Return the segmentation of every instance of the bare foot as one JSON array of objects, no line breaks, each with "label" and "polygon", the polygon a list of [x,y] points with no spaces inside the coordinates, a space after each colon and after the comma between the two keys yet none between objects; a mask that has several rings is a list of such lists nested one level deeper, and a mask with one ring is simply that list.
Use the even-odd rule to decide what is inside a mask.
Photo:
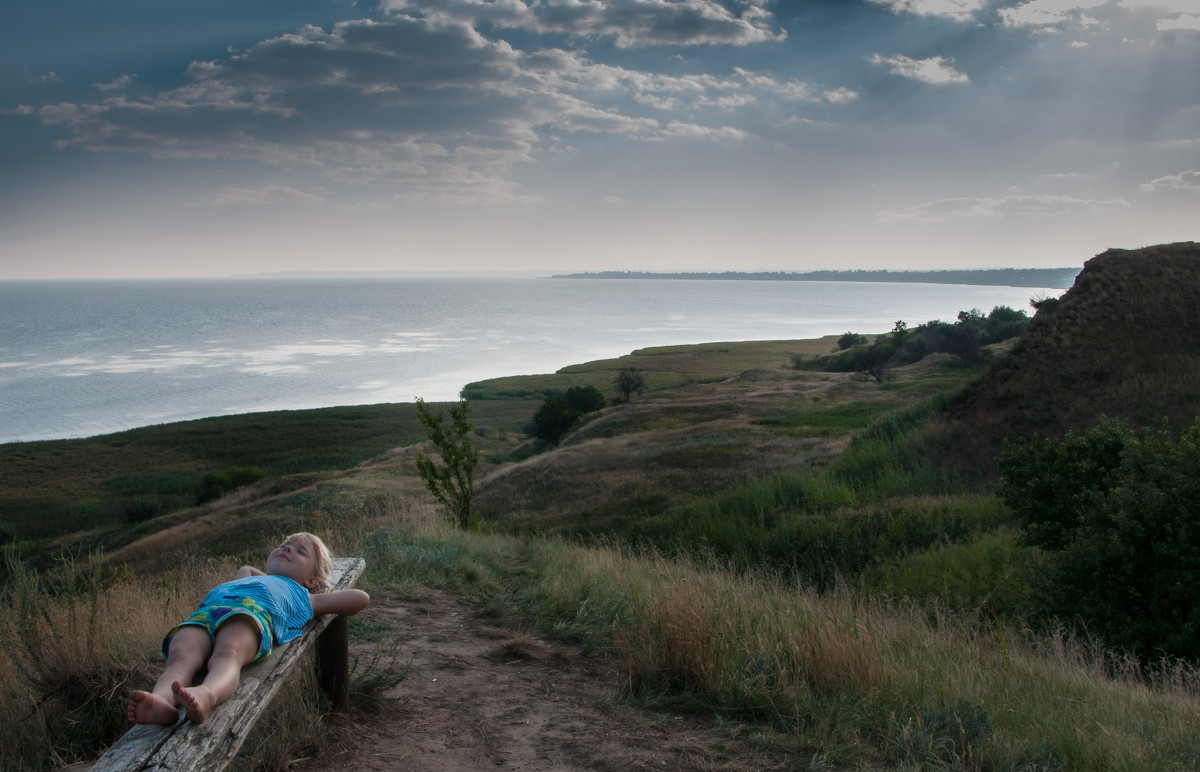
[{"label": "bare foot", "polygon": [[140,724],[174,725],[179,718],[178,708],[155,694],[139,690],[131,691],[130,700],[127,709],[128,718],[131,723]]},{"label": "bare foot", "polygon": [[211,696],[203,686],[185,688],[179,681],[172,683],[172,690],[181,707],[183,707],[188,719],[197,724],[203,723],[206,719],[213,706]]}]

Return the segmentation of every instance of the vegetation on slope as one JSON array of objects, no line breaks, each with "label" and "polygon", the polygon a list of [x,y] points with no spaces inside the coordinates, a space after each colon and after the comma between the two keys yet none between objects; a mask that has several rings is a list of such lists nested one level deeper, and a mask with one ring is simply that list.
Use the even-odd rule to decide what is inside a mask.
[{"label": "vegetation on slope", "polygon": [[[794,371],[789,365],[798,343],[727,344],[654,350],[545,375],[475,384],[481,532],[450,530],[432,511],[414,467],[418,443],[347,462],[354,468],[288,466],[240,454],[196,464],[186,444],[161,446],[167,472],[256,465],[269,476],[200,506],[163,513],[130,527],[106,554],[38,573],[10,558],[0,615],[0,724],[23,727],[0,747],[0,768],[46,768],[89,755],[114,730],[90,723],[110,714],[92,697],[72,702],[71,695],[115,694],[148,675],[163,623],[157,611],[190,595],[205,560],[250,561],[279,533],[302,528],[328,535],[339,552],[368,557],[367,587],[400,594],[438,585],[474,597],[491,618],[512,618],[620,661],[630,683],[628,698],[675,712],[690,711],[754,725],[756,741],[799,769],[890,768],[994,770],[1105,769],[1190,769],[1200,766],[1200,674],[1186,662],[1127,658],[1063,620],[1039,616],[1039,594],[1055,565],[1049,547],[1020,538],[1027,521],[988,492],[982,464],[945,465],[929,455],[930,427],[950,404],[962,426],[989,426],[971,407],[1000,404],[989,390],[1013,381],[1024,366],[1047,372],[1053,363],[1029,355],[1034,331],[1068,349],[1078,325],[1059,330],[1053,321],[1073,300],[1042,304],[1017,355],[973,368],[943,356],[898,367],[885,383],[846,373]],[[613,377],[629,365],[646,373],[648,392],[629,402],[605,407],[563,436],[559,449],[531,455],[519,431],[546,395],[590,385],[616,398]],[[89,470],[87,454],[76,455],[84,498],[119,474],[156,474],[142,455],[149,440],[129,448],[139,466],[114,469],[105,450]],[[1101,351],[1107,356],[1142,356],[1163,331],[1155,326]],[[1176,375],[1171,365],[1147,361],[1145,388],[1180,397],[1155,381]],[[1045,402],[1065,399],[1083,424],[1087,405],[1056,393],[1054,382],[1029,386]],[[1189,412],[1185,399],[1162,411],[1172,420]],[[184,548],[201,560],[197,567],[178,566]],[[811,346],[810,353],[830,352],[837,338]],[[87,747],[62,743],[75,735],[88,735]],[[982,375],[965,399],[954,395]]]},{"label": "vegetation on slope", "polygon": [[1111,249],[1086,262],[1073,287],[1059,299],[1041,304],[1029,327],[1011,353],[958,399],[946,420],[929,433],[929,447],[943,462],[963,468],[978,467],[994,475],[995,462],[1006,438],[1036,435],[1061,439],[1068,430],[1079,434],[1092,428],[1101,416],[1121,419],[1133,427],[1167,425],[1175,433],[1186,430],[1200,411],[1200,256],[1200,243],[1186,242],[1129,250]]}]

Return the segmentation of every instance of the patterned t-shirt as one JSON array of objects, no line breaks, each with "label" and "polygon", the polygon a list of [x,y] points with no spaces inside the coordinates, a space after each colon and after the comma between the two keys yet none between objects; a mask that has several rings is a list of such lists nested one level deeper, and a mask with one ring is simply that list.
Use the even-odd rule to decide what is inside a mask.
[{"label": "patterned t-shirt", "polygon": [[271,634],[275,644],[285,643],[301,635],[305,624],[313,618],[311,601],[307,590],[301,585],[288,577],[271,575],[260,576],[256,575],[234,580],[215,587],[204,599],[204,606],[221,606],[247,598],[251,598],[267,611],[271,622]]}]

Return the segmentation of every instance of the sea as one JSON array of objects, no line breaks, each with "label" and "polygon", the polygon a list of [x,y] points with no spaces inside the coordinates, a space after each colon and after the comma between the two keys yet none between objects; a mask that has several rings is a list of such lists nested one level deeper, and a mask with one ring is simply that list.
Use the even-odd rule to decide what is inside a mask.
[{"label": "sea", "polygon": [[87,281],[0,281],[0,443],[100,435],[141,426],[229,414],[373,403],[454,400],[466,383],[500,376],[548,373],[568,365],[623,355],[646,347],[726,341],[806,339],[851,331],[865,334],[887,332],[901,319],[911,327],[932,320],[954,321],[959,311],[1007,306],[1028,311],[1030,299],[1061,295],[1062,289],[916,283],[500,277],[305,277],[191,280]]}]

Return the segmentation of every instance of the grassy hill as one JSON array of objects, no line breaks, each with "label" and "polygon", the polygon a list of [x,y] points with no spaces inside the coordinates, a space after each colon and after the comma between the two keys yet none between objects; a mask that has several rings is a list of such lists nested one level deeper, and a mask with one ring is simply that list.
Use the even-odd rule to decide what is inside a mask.
[{"label": "grassy hill", "polygon": [[1087,261],[1072,287],[1058,300],[1044,303],[1009,356],[998,363],[955,402],[946,420],[930,431],[930,442],[940,457],[960,467],[978,466],[990,471],[1005,438],[1035,434],[1054,438],[1091,428],[1102,416],[1123,419],[1133,426],[1168,426],[1176,431],[1190,426],[1200,412],[1200,243],[1186,242],[1129,250],[1111,249]]}]

